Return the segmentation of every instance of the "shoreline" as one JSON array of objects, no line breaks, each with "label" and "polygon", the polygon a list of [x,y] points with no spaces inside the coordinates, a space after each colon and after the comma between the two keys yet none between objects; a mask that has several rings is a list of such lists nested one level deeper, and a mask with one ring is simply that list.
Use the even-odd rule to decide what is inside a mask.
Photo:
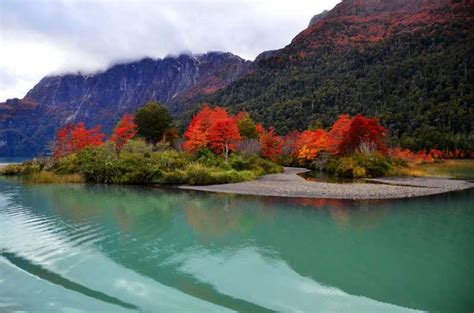
[{"label": "shoreline", "polygon": [[474,183],[461,180],[454,180],[447,178],[439,177],[427,177],[417,178],[413,177],[405,178],[395,177],[391,178],[367,179],[368,183],[358,183],[342,184],[308,181],[298,175],[310,170],[303,168],[293,168],[285,167],[283,173],[265,175],[256,180],[246,182],[227,184],[200,186],[190,186],[186,185],[178,186],[179,189],[233,194],[298,198],[313,198],[336,199],[361,200],[398,199],[432,195],[474,188]]}]

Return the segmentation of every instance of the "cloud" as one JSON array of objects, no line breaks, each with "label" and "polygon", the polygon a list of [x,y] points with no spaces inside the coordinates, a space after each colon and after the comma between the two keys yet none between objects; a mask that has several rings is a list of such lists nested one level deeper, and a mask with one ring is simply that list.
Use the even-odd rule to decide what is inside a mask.
[{"label": "cloud", "polygon": [[136,60],[146,56],[156,58],[183,52],[204,53],[208,51],[228,51],[247,59],[253,59],[262,51],[280,48],[288,44],[294,36],[305,28],[312,16],[337,4],[338,0],[315,1],[311,0],[253,0],[169,0],[165,1],[99,0],[78,1],[54,0],[1,0],[0,6],[0,100],[13,97],[21,97],[45,75],[66,72],[91,72],[104,69],[117,62]]}]

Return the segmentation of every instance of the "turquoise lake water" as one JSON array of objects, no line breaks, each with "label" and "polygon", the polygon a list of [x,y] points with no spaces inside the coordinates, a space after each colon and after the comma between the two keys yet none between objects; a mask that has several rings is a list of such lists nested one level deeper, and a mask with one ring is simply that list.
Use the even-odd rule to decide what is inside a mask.
[{"label": "turquoise lake water", "polygon": [[434,312],[473,312],[474,305],[474,190],[406,200],[372,201],[313,200],[225,195],[139,187],[70,185],[24,185],[15,180],[0,178],[0,311],[53,312],[393,312],[427,311]]}]

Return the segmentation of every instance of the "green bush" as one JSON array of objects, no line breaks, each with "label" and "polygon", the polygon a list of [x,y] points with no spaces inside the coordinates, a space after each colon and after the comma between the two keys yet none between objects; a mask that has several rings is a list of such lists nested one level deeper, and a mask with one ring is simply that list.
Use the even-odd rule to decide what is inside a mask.
[{"label": "green bush", "polygon": [[369,154],[363,153],[359,153],[348,157],[332,158],[327,162],[325,168],[327,172],[339,177],[355,178],[370,177],[378,177],[388,175],[393,168],[391,159],[378,153],[373,153]]},{"label": "green bush", "polygon": [[246,156],[235,153],[231,155],[228,162],[208,149],[203,149],[193,156],[186,153],[169,149],[158,152],[153,152],[148,144],[141,141],[130,141],[118,155],[112,145],[106,144],[100,147],[88,148],[82,150],[57,159],[28,161],[20,165],[9,165],[2,170],[3,175],[24,175],[31,178],[36,182],[63,182],[71,181],[78,182],[83,179],[87,182],[94,183],[139,184],[168,184],[175,185],[182,184],[199,185],[232,183],[251,180],[265,174],[281,172],[282,167],[268,160],[263,159],[256,155]]},{"label": "green bush", "polygon": [[253,170],[255,169],[257,165],[255,161],[256,156],[255,158],[254,156],[249,157],[245,157],[241,155],[237,154],[232,154],[229,158],[229,163],[232,168],[238,171],[247,170]]},{"label": "green bush", "polygon": [[151,155],[152,162],[158,165],[161,170],[166,171],[171,171],[179,169],[185,169],[187,165],[191,163],[191,160],[188,154],[180,153],[174,150],[168,150],[161,152],[156,152]]},{"label": "green bush", "polygon": [[152,159],[143,154],[131,153],[122,153],[118,159],[116,175],[112,179],[112,183],[131,184],[144,184],[157,182],[159,178],[161,178],[163,174],[158,165],[153,163]]},{"label": "green bush", "polygon": [[274,173],[278,173],[282,172],[282,167],[271,161],[260,157],[255,155],[253,156],[245,156],[237,154],[233,154],[229,159],[229,163],[232,169],[239,171],[245,171],[245,170],[254,172],[258,176],[266,174]]},{"label": "green bush", "polygon": [[78,168],[77,164],[78,164],[77,156],[76,152],[71,154],[67,155],[60,158],[55,161],[53,168],[54,172],[58,174],[69,174],[73,173],[78,172]]},{"label": "green bush", "polygon": [[212,174],[213,169],[207,167],[202,164],[198,163],[190,164],[185,171],[186,183],[192,185],[202,185],[215,184],[216,182]]},{"label": "green bush", "polygon": [[195,156],[195,161],[204,165],[208,167],[216,167],[230,169],[230,168],[229,164],[225,162],[225,161],[222,157],[215,154],[210,150],[206,148],[198,151]]},{"label": "green bush", "polygon": [[113,183],[119,172],[118,163],[118,159],[115,154],[100,148],[88,148],[81,151],[77,154],[76,162],[77,170],[83,175],[87,182],[102,183]]},{"label": "green bush", "polygon": [[205,185],[220,184],[241,182],[243,181],[255,179],[257,175],[251,171],[224,170],[217,168],[211,168],[207,167],[202,164],[198,163],[193,163],[185,170],[186,184],[193,185]]},{"label": "green bush", "polygon": [[365,168],[366,175],[370,177],[379,177],[384,176],[388,174],[392,168],[392,163],[390,158],[384,156],[377,152],[372,153],[360,153],[353,155],[356,161],[358,166]]},{"label": "green bush", "polygon": [[129,140],[125,145],[122,152],[134,153],[147,154],[151,154],[153,150],[153,146],[149,144],[148,144],[144,141],[139,139],[135,139],[133,140]]},{"label": "green bush", "polygon": [[185,172],[181,170],[175,170],[177,171],[169,172],[164,172],[162,177],[160,178],[159,183],[159,184],[168,185],[179,185],[186,184],[187,182],[187,177]]}]

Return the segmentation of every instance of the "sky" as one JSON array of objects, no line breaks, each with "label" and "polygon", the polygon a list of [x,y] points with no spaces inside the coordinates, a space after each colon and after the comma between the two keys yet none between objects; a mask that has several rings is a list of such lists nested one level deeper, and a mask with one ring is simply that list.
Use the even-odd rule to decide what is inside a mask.
[{"label": "sky", "polygon": [[92,73],[105,70],[113,64],[136,60],[146,57],[157,58],[184,53],[204,53],[210,51],[222,51],[231,52],[251,61],[261,52],[285,47],[300,32],[306,28],[312,16],[335,6],[340,0],[135,0],[0,0],[0,103],[9,98],[22,98],[43,76],[70,72]]}]

